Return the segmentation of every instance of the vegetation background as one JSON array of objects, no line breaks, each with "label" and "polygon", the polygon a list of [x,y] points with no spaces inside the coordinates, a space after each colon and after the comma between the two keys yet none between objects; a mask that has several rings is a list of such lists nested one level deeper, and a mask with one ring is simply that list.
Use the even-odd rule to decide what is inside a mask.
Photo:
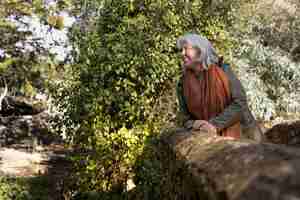
[{"label": "vegetation background", "polygon": [[[74,199],[126,199],[134,197],[140,199],[160,199],[168,186],[161,164],[154,145],[162,131],[180,125],[181,120],[177,108],[175,89],[176,81],[180,73],[180,57],[176,48],[176,38],[188,32],[195,32],[206,36],[212,41],[218,51],[237,73],[247,91],[250,107],[259,121],[273,123],[280,121],[299,117],[300,105],[300,72],[298,68],[300,59],[299,1],[266,0],[262,1],[250,0],[241,1],[235,0],[186,0],[85,0],[29,1],[7,0],[0,2],[0,32],[2,36],[0,43],[0,70],[3,88],[7,86],[11,96],[23,96],[33,99],[40,94],[46,94],[49,111],[54,116],[50,127],[52,131],[63,136],[69,145],[91,153],[83,156],[77,155],[72,157],[75,167],[73,176],[66,180],[64,192]],[[37,36],[34,29],[20,27],[20,22],[28,28],[33,20],[55,35],[53,45],[43,46],[45,36]],[[52,46],[64,46],[61,51],[52,50]],[[56,35],[67,35],[66,39],[60,41]],[[71,17],[73,21],[69,27],[66,18]],[[129,191],[130,184],[136,186],[134,190]]]}]

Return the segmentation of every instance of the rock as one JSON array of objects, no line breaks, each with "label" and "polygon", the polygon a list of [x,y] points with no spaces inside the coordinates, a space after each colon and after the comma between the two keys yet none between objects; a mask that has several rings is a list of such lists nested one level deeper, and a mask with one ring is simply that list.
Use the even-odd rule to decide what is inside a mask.
[{"label": "rock", "polygon": [[0,136],[3,135],[3,131],[7,130],[6,129],[6,127],[2,125],[0,125]]},{"label": "rock", "polygon": [[46,110],[47,106],[46,107],[46,103],[39,101],[35,102],[31,102],[27,99],[22,97],[15,97],[7,96],[3,99],[2,106],[2,110],[0,111],[0,115],[4,116],[19,115],[35,115],[42,112]]},{"label": "rock", "polygon": [[[164,155],[162,159],[164,166],[169,169],[168,174],[173,174],[174,179],[172,183],[174,188],[171,188],[177,199],[212,199],[216,200],[220,199],[233,200],[257,200],[261,199],[266,200],[287,200],[300,199],[300,178],[298,175],[300,172],[300,152],[295,148],[291,148],[280,145],[265,143],[261,144],[248,140],[234,140],[230,138],[220,137],[213,137],[210,133],[204,132],[189,132],[181,130],[182,131],[174,131],[163,135],[161,140],[160,153]],[[179,185],[174,181],[180,181]]]},{"label": "rock", "polygon": [[300,44],[297,45],[299,46],[294,47],[291,51],[291,53],[293,57],[293,59],[297,61],[298,63],[300,60]]},{"label": "rock", "polygon": [[0,125],[0,146],[4,146],[6,144],[6,140],[8,133],[8,128],[6,126]]},{"label": "rock", "polygon": [[54,142],[58,143],[62,142],[61,138],[60,138],[49,131],[49,122],[50,118],[46,111],[38,114],[34,115],[14,116],[0,117],[0,145],[4,146],[9,145],[17,144],[27,140],[32,141],[28,143],[30,143],[31,149],[36,145],[32,145],[36,143],[38,145],[48,145]]},{"label": "rock", "polygon": [[268,142],[274,143],[277,144],[282,144],[291,146],[300,147],[300,121],[292,121],[290,122],[286,122],[274,125],[273,127],[265,132],[265,136]]}]

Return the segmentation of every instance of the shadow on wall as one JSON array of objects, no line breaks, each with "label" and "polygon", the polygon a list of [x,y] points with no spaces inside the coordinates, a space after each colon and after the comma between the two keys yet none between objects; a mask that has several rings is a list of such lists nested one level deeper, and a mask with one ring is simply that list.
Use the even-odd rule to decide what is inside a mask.
[{"label": "shadow on wall", "polygon": [[268,142],[276,144],[282,144],[295,147],[300,147],[300,120],[298,121],[289,122],[285,123],[281,123],[274,126],[270,129],[268,130],[264,133],[266,138]]}]

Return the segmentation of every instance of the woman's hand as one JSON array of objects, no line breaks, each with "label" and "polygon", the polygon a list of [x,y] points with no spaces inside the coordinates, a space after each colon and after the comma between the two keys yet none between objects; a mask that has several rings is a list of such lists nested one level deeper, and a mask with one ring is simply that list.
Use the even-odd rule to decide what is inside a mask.
[{"label": "woman's hand", "polygon": [[207,121],[203,120],[195,120],[192,127],[193,130],[205,130],[214,134],[215,135],[217,135],[217,128],[213,125]]}]

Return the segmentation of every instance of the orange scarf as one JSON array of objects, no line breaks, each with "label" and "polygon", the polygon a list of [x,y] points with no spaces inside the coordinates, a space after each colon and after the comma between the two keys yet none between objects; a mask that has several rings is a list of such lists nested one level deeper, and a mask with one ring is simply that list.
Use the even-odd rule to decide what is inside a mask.
[{"label": "orange scarf", "polygon": [[[231,93],[230,88],[229,81],[225,73],[221,68],[216,65],[212,65],[208,70],[196,70],[200,72],[196,73],[191,70],[186,70],[185,72],[183,84],[184,94],[189,112],[192,114],[195,119],[208,121],[213,118],[222,113],[225,109],[232,101]],[[231,126],[220,131],[219,134],[222,136],[228,136],[236,138],[240,138],[241,129],[240,128],[240,121]]]}]

